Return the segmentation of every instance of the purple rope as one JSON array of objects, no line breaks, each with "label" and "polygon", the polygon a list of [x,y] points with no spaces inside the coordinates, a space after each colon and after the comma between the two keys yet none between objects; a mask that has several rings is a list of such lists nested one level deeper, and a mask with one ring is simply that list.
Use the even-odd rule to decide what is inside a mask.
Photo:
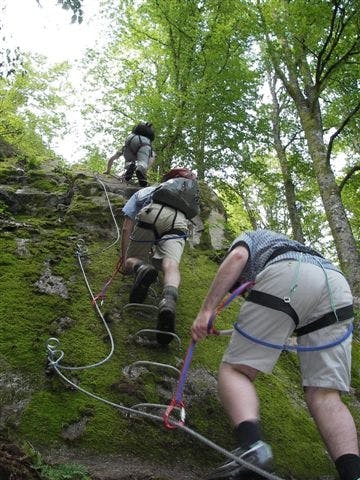
[{"label": "purple rope", "polygon": [[186,354],[183,366],[178,383],[176,392],[175,396],[176,404],[180,403],[182,401],[184,386],[185,388],[185,383],[188,371],[192,358],[195,349],[196,343],[193,339],[191,341]]},{"label": "purple rope", "polygon": [[[176,403],[178,404],[182,401],[183,393],[185,382],[196,344],[195,340],[191,340],[190,344],[187,351],[182,369],[180,375],[176,391],[175,398]],[[245,282],[236,289],[226,300],[222,306],[222,309],[226,308],[235,298],[245,292],[254,282]],[[216,316],[218,312],[215,310],[212,314],[209,320],[208,325],[208,334],[211,329]]]}]

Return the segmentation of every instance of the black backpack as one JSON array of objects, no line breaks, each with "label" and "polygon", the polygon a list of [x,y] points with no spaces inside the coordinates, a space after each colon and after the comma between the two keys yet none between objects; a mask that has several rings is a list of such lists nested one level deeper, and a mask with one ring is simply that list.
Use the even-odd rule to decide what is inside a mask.
[{"label": "black backpack", "polygon": [[159,185],[154,192],[151,199],[156,203],[164,204],[178,210],[182,211],[188,219],[191,219],[200,213],[199,202],[199,189],[197,180],[184,178],[173,178]]}]

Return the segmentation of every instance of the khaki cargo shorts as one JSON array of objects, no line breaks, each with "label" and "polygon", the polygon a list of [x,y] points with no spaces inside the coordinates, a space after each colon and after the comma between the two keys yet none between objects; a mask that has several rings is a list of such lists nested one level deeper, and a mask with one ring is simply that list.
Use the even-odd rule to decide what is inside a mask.
[{"label": "khaki cargo shorts", "polygon": [[130,242],[126,254],[127,258],[134,257],[142,260],[147,263],[152,262],[157,269],[161,269],[162,259],[169,258],[175,260],[179,265],[185,244],[185,239],[178,234],[174,233],[162,236],[162,234],[174,228],[188,234],[188,222],[185,216],[182,212],[167,206],[155,203],[151,203],[140,211],[136,220],[155,225],[158,235],[161,236],[161,241],[155,243],[156,239],[155,234],[152,230],[139,227],[136,223],[132,233]]},{"label": "khaki cargo shorts", "polygon": [[[299,316],[299,327],[306,325],[332,311],[331,301],[338,308],[353,304],[353,300],[349,285],[343,275],[333,270],[324,270],[319,266],[292,260],[278,262],[267,267],[256,278],[255,289],[281,298],[291,296],[290,304]],[[351,358],[351,346],[352,334],[346,340],[335,346],[325,350],[298,352],[302,377],[302,385],[348,391],[350,384]],[[283,345],[296,327],[292,318],[285,313],[260,305],[245,301],[239,313],[238,322],[241,329],[254,337],[272,344]],[[281,349],[270,348],[249,340],[234,330],[228,347],[223,357],[223,362],[248,365],[264,373],[271,373],[281,353]],[[342,337],[349,328],[350,319],[329,326],[302,336],[298,338],[298,346],[314,347],[333,342]],[[290,291],[294,284],[298,285],[291,294]]]}]

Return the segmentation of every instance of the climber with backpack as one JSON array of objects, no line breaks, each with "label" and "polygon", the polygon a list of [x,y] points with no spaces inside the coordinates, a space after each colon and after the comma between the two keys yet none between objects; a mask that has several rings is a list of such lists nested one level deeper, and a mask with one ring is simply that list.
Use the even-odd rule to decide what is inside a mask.
[{"label": "climber with backpack", "polygon": [[154,141],[155,137],[154,129],[152,124],[147,122],[141,122],[136,125],[126,139],[123,147],[119,150],[108,160],[107,169],[104,173],[106,174],[110,174],[113,163],[122,155],[125,160],[125,169],[124,178],[126,182],[130,181],[135,173],[140,187],[145,187],[148,185],[147,178],[147,172],[151,166],[155,159],[155,154],[152,148],[152,142]]},{"label": "climber with backpack", "polygon": [[179,265],[188,233],[188,224],[190,220],[199,214],[199,190],[196,176],[189,168],[175,167],[164,175],[160,184],[142,189],[133,194],[122,209],[125,216],[122,229],[121,250],[124,274],[135,274],[135,280],[129,296],[130,303],[144,303],[151,284],[157,279],[159,270],[163,272],[163,284],[162,297],[158,306],[157,339],[159,344],[164,345],[169,344],[174,337],[165,332],[175,333],[175,324],[176,304],[178,297],[178,290],[180,283],[180,274]]}]

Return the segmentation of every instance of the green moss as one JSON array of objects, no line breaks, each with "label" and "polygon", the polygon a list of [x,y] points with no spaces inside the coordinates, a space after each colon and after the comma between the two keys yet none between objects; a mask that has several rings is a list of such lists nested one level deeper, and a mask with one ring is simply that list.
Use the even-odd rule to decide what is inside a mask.
[{"label": "green moss", "polygon": [[[98,227],[112,221],[104,217],[104,210],[84,195],[77,194],[71,207],[69,216],[61,223],[54,224],[51,217],[16,216],[16,221],[27,224],[16,231],[16,237],[29,239],[29,257],[20,257],[16,252],[15,235],[5,231],[0,238],[1,262],[0,286],[2,294],[0,309],[1,320],[0,351],[10,366],[31,378],[34,392],[23,413],[17,434],[20,440],[28,440],[36,446],[61,445],[65,443],[94,452],[113,453],[117,452],[133,454],[141,458],[162,462],[166,450],[171,449],[180,461],[210,469],[223,460],[222,455],[180,430],[168,431],[160,423],[141,418],[129,418],[120,410],[72,389],[56,374],[46,375],[46,356],[45,343],[59,318],[67,316],[73,320],[72,326],[59,333],[60,348],[64,354],[61,364],[69,366],[82,366],[99,362],[109,355],[110,345],[106,330],[93,305],[75,254],[80,235],[75,219],[94,221]],[[85,370],[63,371],[64,375],[94,394],[125,407],[144,402],[163,403],[169,401],[159,392],[159,386],[172,390],[158,371],[150,371],[133,380],[124,374],[124,368],[137,360],[148,360],[177,366],[184,357],[191,339],[190,328],[222,259],[212,251],[187,246],[181,264],[182,279],[177,310],[177,332],[181,339],[180,349],[175,342],[164,348],[141,347],[134,342],[134,335],[139,329],[156,327],[156,317],[143,318],[133,313],[123,313],[122,308],[127,302],[132,278],[117,275],[109,287],[102,310],[116,320],[108,324],[114,338],[115,350],[111,358],[103,365]],[[261,376],[256,383],[261,402],[261,412],[265,436],[274,449],[276,473],[305,479],[334,474],[334,470],[312,420],[305,408],[296,354],[282,354],[274,375]],[[190,403],[187,407],[187,426],[225,448],[234,448],[231,426],[218,400],[215,396]],[[88,257],[83,259],[83,266],[93,293],[98,293],[112,274],[118,258],[118,246],[102,251],[112,240],[103,241],[94,235],[91,241],[87,240]],[[210,337],[195,346],[191,368],[204,367],[215,376],[228,341],[226,337]],[[35,285],[48,264],[53,274],[61,277],[68,288],[69,298],[41,293]],[[360,383],[360,341],[355,338],[353,350],[353,396],[343,397],[360,425],[358,402]],[[237,299],[216,318],[215,328],[229,329],[235,321],[241,300]],[[81,420],[85,415],[87,419],[86,430],[75,440],[64,440],[62,434],[65,428]],[[155,287],[155,294],[161,295],[160,281]],[[124,202],[119,198],[117,207]]]},{"label": "green moss", "polygon": [[68,188],[68,185],[64,184],[59,186],[58,182],[51,178],[47,179],[40,178],[32,182],[31,185],[32,187],[45,192],[53,193],[58,194],[67,192]]}]

